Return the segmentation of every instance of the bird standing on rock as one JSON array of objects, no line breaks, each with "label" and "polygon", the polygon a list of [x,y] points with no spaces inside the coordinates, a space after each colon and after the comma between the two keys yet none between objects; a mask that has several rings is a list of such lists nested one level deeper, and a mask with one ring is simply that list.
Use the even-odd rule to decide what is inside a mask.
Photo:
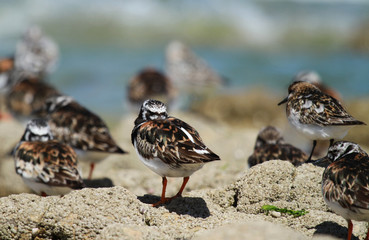
[{"label": "bird standing on rock", "polygon": [[[205,163],[221,159],[207,147],[206,147],[196,130],[186,123],[179,119],[173,117],[169,117],[167,113],[166,106],[160,101],[148,99],[141,106],[140,112],[134,123],[135,123],[131,136],[132,142],[141,161],[150,169],[161,176],[163,185],[161,199],[152,206],[158,206],[167,202],[175,198],[180,197],[191,175],[196,171],[203,167]],[[167,183],[167,177],[183,177],[183,183],[179,191],[174,197],[166,198],[165,194]]]},{"label": "bird standing on rock", "polygon": [[313,140],[313,146],[308,161],[310,161],[316,145],[316,140],[330,140],[330,146],[332,145],[335,139],[342,139],[353,126],[358,125],[366,125],[364,122],[357,120],[349,114],[347,112],[342,106],[338,100],[322,92],[315,86],[309,83],[301,81],[298,81],[291,84],[288,89],[288,96],[277,105],[287,103],[286,113],[289,123],[299,132],[309,139]]},{"label": "bird standing on rock", "polygon": [[[347,240],[351,239],[353,227],[352,220],[369,222],[369,157],[367,153],[361,149],[359,145],[355,143],[343,141],[335,142],[329,149],[327,156],[316,161],[326,161],[331,162],[325,170],[322,177],[322,191],[323,197],[328,206],[337,214],[347,220],[348,224],[348,235]],[[369,227],[365,239],[369,240]]]}]

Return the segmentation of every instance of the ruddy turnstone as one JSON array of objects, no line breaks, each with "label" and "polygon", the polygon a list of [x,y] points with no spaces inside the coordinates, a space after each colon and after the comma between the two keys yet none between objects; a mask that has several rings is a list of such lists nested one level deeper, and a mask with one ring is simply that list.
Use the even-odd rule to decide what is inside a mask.
[{"label": "ruddy turnstone", "polygon": [[160,101],[165,102],[168,106],[172,101],[176,94],[175,90],[170,79],[161,72],[153,68],[149,67],[142,70],[135,76],[131,80],[128,87],[128,99],[132,104],[141,106],[144,101],[149,98],[155,99],[159,99]]},{"label": "ruddy turnstone", "polygon": [[277,159],[290,161],[294,166],[299,166],[307,160],[308,156],[301,150],[285,142],[283,137],[279,131],[275,127],[271,126],[267,126],[260,131],[257,137],[255,145],[253,154],[248,158],[249,167],[262,163],[266,161],[273,160]]},{"label": "ruddy turnstone", "polygon": [[166,50],[166,71],[170,79],[177,84],[175,85],[185,88],[191,88],[195,90],[199,90],[199,88],[208,87],[216,87],[222,85],[224,81],[213,69],[211,69],[205,61],[197,56],[190,48],[181,42],[177,41],[172,41],[168,46]]},{"label": "ruddy turnstone", "polygon": [[[113,153],[122,154],[127,152],[119,147],[112,137],[106,124],[101,118],[78,103],[72,97],[66,96],[55,96],[47,99],[42,110],[42,111],[36,113],[36,115],[47,118],[50,126],[50,129],[55,139],[67,144],[78,150],[99,152],[102,153]],[[95,163],[103,159],[89,158],[90,166],[89,179],[91,179],[95,164]]]},{"label": "ruddy turnstone", "polygon": [[[324,84],[322,80],[320,75],[315,71],[309,70],[304,70],[299,72],[293,77],[292,82],[299,81],[304,81],[312,84],[319,88],[322,92],[330,96],[331,96],[337,100],[342,103],[342,101],[340,93],[332,88]],[[318,140],[314,151],[314,155],[323,156],[321,155],[326,154],[327,149],[329,145],[329,141],[327,140]],[[304,138],[305,139],[300,139],[300,145],[310,146],[312,144],[311,143],[308,139]]]},{"label": "ruddy turnstone", "polygon": [[[191,175],[202,167],[205,163],[221,159],[207,147],[206,147],[196,130],[186,123],[179,119],[173,117],[169,117],[167,113],[166,106],[160,101],[148,99],[142,105],[139,114],[135,121],[135,125],[132,131],[131,140],[141,161],[149,168],[156,173],[162,176],[162,191],[161,200],[152,206],[158,206],[167,202],[175,198],[180,197]],[[166,198],[165,194],[167,182],[167,177],[183,177],[183,183],[178,193],[173,198]]]},{"label": "ruddy turnstone", "polygon": [[[353,227],[352,220],[369,222],[369,180],[368,176],[369,170],[369,157],[367,153],[361,149],[359,145],[355,143],[344,141],[338,141],[329,147],[328,154],[322,160],[327,160],[331,162],[325,170],[322,177],[322,191],[323,197],[328,206],[337,214],[347,220],[348,224],[348,235],[347,239],[350,240],[351,238]],[[369,228],[367,234],[365,239],[369,239]]]},{"label": "ruddy turnstone", "polygon": [[77,163],[78,163],[76,154],[72,148],[53,139],[51,132],[46,120],[40,119],[35,119],[28,122],[26,129],[20,141],[14,151],[15,167],[16,173],[20,175],[25,183],[27,185],[34,191],[42,196],[51,195],[63,195],[69,192],[73,189],[80,189],[84,187],[81,175],[77,167]]},{"label": "ruddy turnstone", "polygon": [[356,125],[365,125],[365,123],[356,119],[347,113],[338,100],[322,92],[315,86],[309,83],[301,81],[298,81],[291,84],[288,89],[288,96],[277,105],[287,103],[286,112],[287,117],[291,125],[295,127],[297,131],[301,133],[306,137],[313,140],[313,146],[308,161],[310,161],[316,145],[316,140],[330,140],[330,145],[332,145],[334,139],[342,139],[347,133],[349,129]]},{"label": "ruddy turnstone", "polygon": [[21,39],[17,44],[15,54],[15,65],[17,69],[27,73],[27,76],[40,76],[53,70],[55,66],[59,56],[59,51],[58,46],[55,41],[50,38],[44,34],[40,27],[36,26],[32,26],[26,31]]}]

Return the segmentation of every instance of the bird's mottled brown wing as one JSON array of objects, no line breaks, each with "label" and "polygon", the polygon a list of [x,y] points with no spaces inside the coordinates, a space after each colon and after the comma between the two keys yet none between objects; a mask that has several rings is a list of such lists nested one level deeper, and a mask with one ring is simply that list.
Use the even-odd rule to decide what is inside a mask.
[{"label": "bird's mottled brown wing", "polygon": [[125,153],[116,143],[110,134],[108,128],[102,119],[79,104],[74,101],[56,110],[49,115],[49,124],[54,137],[59,140],[72,146],[72,147],[86,151],[95,151],[115,153]]},{"label": "bird's mottled brown wing", "polygon": [[51,141],[47,142],[22,142],[17,148],[15,152],[15,160],[16,172],[23,177],[33,179],[38,182],[45,183],[54,186],[68,186],[74,189],[78,189],[84,186],[81,176],[77,168],[77,156],[73,149],[67,145],[61,144],[56,141]]},{"label": "bird's mottled brown wing", "polygon": [[219,156],[210,150],[202,141],[197,131],[186,123],[178,119],[172,117],[164,120],[149,121],[135,127],[132,133],[132,143],[136,145],[139,152],[145,158],[150,159],[157,157],[167,164],[174,165],[209,162],[216,160],[220,160]]},{"label": "bird's mottled brown wing", "polygon": [[321,126],[336,125],[361,125],[365,124],[351,116],[336,99],[319,91],[313,91],[308,93],[300,95],[291,101],[291,106],[295,106],[295,109],[300,109],[300,122],[306,124],[313,124]]},{"label": "bird's mottled brown wing", "polygon": [[338,202],[342,207],[354,210],[354,208],[358,208],[369,209],[369,157],[358,153],[353,153],[348,155],[343,159],[338,160],[330,164],[323,173],[322,183],[323,195],[329,202]]}]

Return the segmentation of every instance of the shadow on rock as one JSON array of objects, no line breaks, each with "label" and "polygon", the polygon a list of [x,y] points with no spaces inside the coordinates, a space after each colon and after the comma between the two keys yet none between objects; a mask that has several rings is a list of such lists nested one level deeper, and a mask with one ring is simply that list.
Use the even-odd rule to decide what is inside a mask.
[{"label": "shadow on rock", "polygon": [[[181,197],[179,198],[173,199],[170,203],[163,205],[169,212],[174,212],[180,215],[189,215],[196,218],[206,218],[210,216],[210,212],[205,201],[201,198],[191,197]],[[144,196],[138,196],[138,198],[142,203],[151,204],[158,202],[161,198],[157,196],[149,195],[145,194]]]},{"label": "shadow on rock", "polygon": [[114,187],[114,185],[111,179],[107,178],[103,178],[99,179],[90,179],[92,180],[87,179],[83,179],[83,181],[85,185],[85,187],[90,188],[101,188]]},{"label": "shadow on rock", "polygon": [[[314,233],[314,235],[326,235],[333,236],[338,238],[343,239],[347,238],[348,231],[347,227],[344,227],[334,222],[328,221],[327,221],[315,226],[316,230]],[[359,238],[353,235],[352,236],[351,240],[359,240]]]},{"label": "shadow on rock", "polygon": [[139,201],[143,202],[141,203],[149,204],[153,204],[159,201],[160,199],[160,197],[158,196],[150,195],[146,194],[143,196],[139,196],[137,197]]}]

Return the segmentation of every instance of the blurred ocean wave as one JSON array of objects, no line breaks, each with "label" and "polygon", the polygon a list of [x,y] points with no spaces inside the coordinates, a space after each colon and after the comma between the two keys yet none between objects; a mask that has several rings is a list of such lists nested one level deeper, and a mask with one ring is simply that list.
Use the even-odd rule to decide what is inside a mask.
[{"label": "blurred ocean wave", "polygon": [[301,0],[279,1],[240,1],[210,0],[198,1],[132,0],[122,1],[108,0],[104,1],[90,0],[75,1],[71,0],[59,1],[37,0],[19,1],[21,0],[7,1],[2,0],[0,11],[0,35],[1,39],[11,38],[17,36],[32,23],[38,23],[64,43],[79,41],[87,44],[101,41],[105,41],[115,44],[123,44],[142,43],[149,44],[162,41],[172,37],[186,37],[190,41],[200,41],[204,44],[223,44],[230,45],[247,43],[262,46],[279,45],[286,41],[298,41],[294,34],[305,34],[306,39],[314,39],[314,36],[323,34],[332,36],[331,40],[346,41],[362,22],[368,20],[369,12],[369,2],[357,0],[345,1],[326,1],[322,0],[310,1]]}]

